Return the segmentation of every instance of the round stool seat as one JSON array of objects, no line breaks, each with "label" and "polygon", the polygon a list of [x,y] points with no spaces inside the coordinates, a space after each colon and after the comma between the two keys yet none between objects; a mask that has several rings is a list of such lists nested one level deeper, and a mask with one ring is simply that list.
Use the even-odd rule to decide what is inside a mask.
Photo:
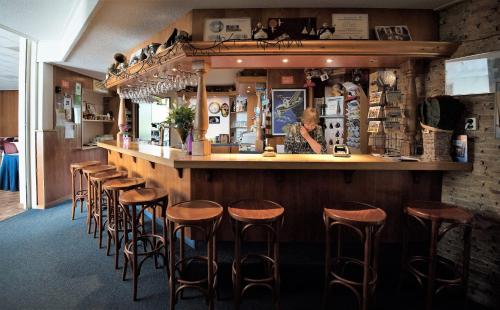
[{"label": "round stool seat", "polygon": [[195,200],[193,201],[182,202],[167,208],[167,217],[170,221],[181,224],[198,223],[200,222],[211,221],[221,216],[223,212],[223,209],[221,205],[215,202],[207,200]]},{"label": "round stool seat", "polygon": [[424,219],[429,220],[433,220],[464,224],[471,223],[473,219],[473,215],[467,211],[461,208],[454,205],[435,201],[410,201],[406,209],[408,214]]},{"label": "round stool seat", "polygon": [[116,170],[116,167],[111,165],[96,165],[94,166],[89,166],[82,169],[83,173],[88,175],[100,172]]},{"label": "round stool seat", "polygon": [[143,187],[145,184],[145,180],[142,178],[119,178],[115,179],[106,181],[103,185],[103,189],[106,190],[112,191],[113,190],[125,190],[137,187]]},{"label": "round stool seat", "polygon": [[243,200],[233,203],[228,207],[228,211],[231,217],[238,221],[247,222],[268,222],[273,221],[282,216],[284,212],[284,208],[278,204],[274,202],[267,200],[259,200],[249,199],[247,200]]},{"label": "round stool seat", "polygon": [[339,221],[345,221],[353,223],[360,223],[373,225],[377,225],[381,224],[385,221],[386,217],[386,213],[382,209],[372,206],[368,204],[360,203],[353,203],[347,202],[342,204],[341,209],[333,209],[325,208],[324,211],[325,215],[331,219]]},{"label": "round stool seat", "polygon": [[120,195],[119,201],[123,205],[135,205],[151,203],[155,201],[161,200],[168,196],[168,192],[163,189],[159,188],[137,188],[139,189],[134,189],[127,191]]},{"label": "round stool seat", "polygon": [[73,169],[81,169],[90,166],[100,165],[102,163],[99,161],[86,161],[82,162],[74,163],[70,164],[70,168]]},{"label": "round stool seat", "polygon": [[96,173],[90,176],[91,183],[92,182],[103,182],[112,179],[120,178],[125,177],[128,175],[128,171],[104,171],[102,172]]}]

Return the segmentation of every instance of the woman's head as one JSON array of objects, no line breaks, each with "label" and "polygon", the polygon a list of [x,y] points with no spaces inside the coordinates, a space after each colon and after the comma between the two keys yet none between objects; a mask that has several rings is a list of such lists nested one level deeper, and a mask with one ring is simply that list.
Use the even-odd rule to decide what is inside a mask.
[{"label": "woman's head", "polygon": [[301,117],[301,120],[305,128],[309,131],[311,131],[316,128],[318,121],[318,114],[314,108],[307,108],[303,113]]}]

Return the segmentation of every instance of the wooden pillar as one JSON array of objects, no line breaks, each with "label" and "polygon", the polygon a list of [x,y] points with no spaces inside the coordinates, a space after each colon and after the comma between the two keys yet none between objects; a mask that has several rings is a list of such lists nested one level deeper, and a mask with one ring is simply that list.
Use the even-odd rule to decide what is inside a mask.
[{"label": "wooden pillar", "polygon": [[403,74],[405,74],[407,83],[406,88],[405,113],[407,122],[406,123],[406,143],[408,144],[410,155],[415,155],[416,145],[417,123],[417,102],[416,75],[415,60],[411,59],[403,63]]},{"label": "wooden pillar", "polygon": [[118,113],[118,125],[119,131],[117,134],[117,142],[119,143],[123,142],[123,137],[126,131],[127,122],[126,121],[125,102],[125,98],[124,98],[120,87],[118,87],[117,90],[118,96],[119,94],[120,101]]},{"label": "wooden pillar", "polygon": [[211,144],[205,137],[208,127],[208,117],[207,96],[205,84],[205,75],[207,71],[207,66],[205,62],[201,60],[202,61],[193,61],[192,68],[196,73],[198,78],[197,97],[193,134],[192,155],[197,156],[211,155]]}]

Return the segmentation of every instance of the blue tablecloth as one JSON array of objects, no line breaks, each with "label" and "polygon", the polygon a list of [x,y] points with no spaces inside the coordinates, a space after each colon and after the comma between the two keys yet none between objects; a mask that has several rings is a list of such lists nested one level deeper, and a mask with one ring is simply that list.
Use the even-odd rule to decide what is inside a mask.
[{"label": "blue tablecloth", "polygon": [[19,154],[4,154],[1,165],[0,170],[0,190],[13,191],[19,191]]}]

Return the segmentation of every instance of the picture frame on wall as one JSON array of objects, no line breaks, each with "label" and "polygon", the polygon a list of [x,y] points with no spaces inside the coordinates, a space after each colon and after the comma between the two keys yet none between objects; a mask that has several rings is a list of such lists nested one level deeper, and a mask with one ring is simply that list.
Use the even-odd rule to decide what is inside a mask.
[{"label": "picture frame on wall", "polygon": [[251,19],[244,17],[242,18],[211,18],[205,19],[204,28],[204,41],[224,41],[229,39],[234,40],[251,40],[252,36]]},{"label": "picture frame on wall", "polygon": [[299,119],[306,107],[306,89],[272,89],[272,135],[279,136],[284,136],[291,125],[299,121]]},{"label": "picture frame on wall", "polygon": [[335,27],[335,31],[332,36],[333,39],[350,39],[369,40],[369,31],[368,14],[332,14],[332,26]]},{"label": "picture frame on wall", "polygon": [[399,41],[410,41],[412,40],[409,29],[406,25],[399,25],[395,26],[375,26],[375,30],[376,36],[378,40]]}]

